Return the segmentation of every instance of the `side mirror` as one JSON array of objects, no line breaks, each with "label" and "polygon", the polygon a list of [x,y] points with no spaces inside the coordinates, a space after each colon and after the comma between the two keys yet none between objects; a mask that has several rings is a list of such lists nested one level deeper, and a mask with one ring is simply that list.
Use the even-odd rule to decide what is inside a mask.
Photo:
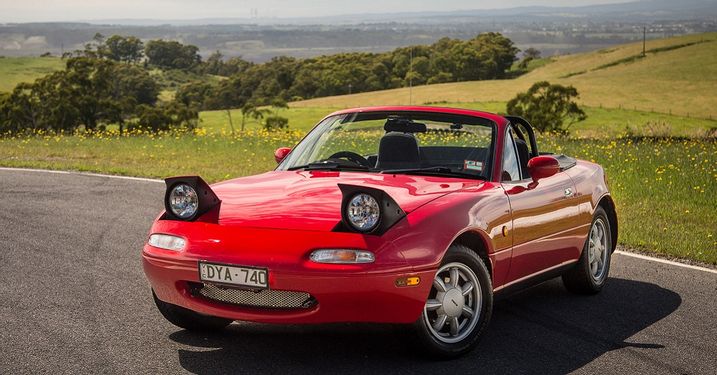
[{"label": "side mirror", "polygon": [[559,163],[557,159],[551,156],[538,156],[533,158],[528,161],[528,167],[529,173],[532,179],[536,182],[540,179],[546,178],[554,175],[560,172],[560,167]]},{"label": "side mirror", "polygon": [[282,162],[285,157],[291,152],[291,148],[287,147],[281,147],[275,150],[274,156],[277,163],[277,164]]}]

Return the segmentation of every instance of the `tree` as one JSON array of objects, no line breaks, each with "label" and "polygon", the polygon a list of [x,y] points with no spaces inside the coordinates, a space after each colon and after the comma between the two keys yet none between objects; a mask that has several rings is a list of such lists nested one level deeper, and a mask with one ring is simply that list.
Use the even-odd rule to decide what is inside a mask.
[{"label": "tree", "polygon": [[202,63],[201,72],[205,74],[209,74],[227,77],[242,72],[253,64],[238,57],[232,58],[225,61],[223,56],[218,50],[206,59],[206,61]]},{"label": "tree", "polygon": [[184,104],[184,105],[198,109],[211,109],[206,105],[206,101],[213,97],[216,87],[210,83],[202,81],[194,81],[179,87],[175,93],[175,100]]},{"label": "tree", "polygon": [[256,120],[262,119],[265,115],[269,113],[269,110],[256,107],[253,103],[246,103],[241,109],[242,116],[241,129],[242,133],[245,128],[246,119],[249,118]]},{"label": "tree", "polygon": [[36,92],[33,92],[33,85],[28,83],[19,83],[10,94],[6,94],[0,102],[0,129],[3,133],[8,132],[14,133],[38,128],[40,123],[40,118],[41,104],[40,99]]},{"label": "tree", "polygon": [[198,112],[179,103],[175,102],[158,106],[142,105],[138,106],[138,115],[137,123],[133,124],[132,128],[138,128],[144,130],[155,132],[175,130],[182,131],[192,130],[196,127],[198,119]]},{"label": "tree", "polygon": [[[542,132],[553,132],[561,134],[567,134],[571,125],[576,122],[585,120],[587,116],[574,100],[580,96],[574,87],[551,84],[546,81],[534,83],[527,92],[520,93],[508,102],[507,109],[508,114],[524,117],[532,124],[534,128]],[[565,121],[569,122],[564,126]]]},{"label": "tree", "polygon": [[107,119],[108,100],[110,96],[110,89],[115,63],[111,61],[85,57],[70,58],[63,73],[70,83],[69,90],[64,96],[67,100],[71,100],[75,109],[79,111],[79,120],[86,130],[92,131],[96,129],[99,123]]},{"label": "tree", "polygon": [[105,112],[107,121],[118,124],[120,135],[123,133],[125,122],[137,116],[137,109],[138,105],[143,105],[154,106],[157,101],[159,93],[159,87],[155,80],[151,77],[147,71],[136,66],[132,66],[123,64],[116,64],[113,69],[109,84],[108,97],[104,102],[107,108]]},{"label": "tree", "polygon": [[541,52],[538,50],[534,48],[530,47],[523,51],[524,58],[528,58],[528,57],[532,59],[537,59],[541,57]]},{"label": "tree", "polygon": [[140,61],[143,56],[143,52],[144,46],[140,39],[133,36],[125,37],[118,35],[113,35],[104,42],[104,48],[105,56],[110,59],[121,62],[132,63],[136,63]]},{"label": "tree", "polygon": [[175,69],[186,70],[194,68],[201,62],[201,58],[198,53],[199,49],[193,45],[185,45],[175,41],[152,40],[146,43],[144,52],[147,57],[149,64],[164,69]]},{"label": "tree", "polygon": [[[264,64],[252,64],[238,58],[225,61],[221,52],[215,52],[204,62],[192,69],[208,74],[230,75],[228,79],[215,83],[194,83],[179,89],[176,97],[182,102],[195,108],[213,110],[235,108],[242,108],[247,102],[257,106],[269,106],[276,98],[286,101],[301,98],[310,98],[393,88],[416,84],[453,82],[458,81],[504,78],[515,60],[518,50],[511,40],[498,33],[483,33],[467,41],[444,38],[429,46],[421,45],[399,48],[393,51],[382,53],[342,53],[305,59],[297,59],[283,56],[274,58]],[[173,55],[181,54],[182,45],[176,42],[152,41],[147,43],[145,52],[152,65],[163,67],[177,67]]]},{"label": "tree", "polygon": [[529,66],[529,63],[534,60],[540,58],[541,53],[540,51],[536,49],[531,47],[523,51],[523,58],[518,65],[518,68],[523,71],[527,71]]}]

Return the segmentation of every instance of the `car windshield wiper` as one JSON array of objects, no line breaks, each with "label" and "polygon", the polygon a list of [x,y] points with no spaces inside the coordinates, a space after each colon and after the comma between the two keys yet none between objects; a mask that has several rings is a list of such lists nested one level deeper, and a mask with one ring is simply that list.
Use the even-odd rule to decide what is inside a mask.
[{"label": "car windshield wiper", "polygon": [[440,175],[453,176],[464,177],[474,179],[486,180],[486,178],[480,175],[458,171],[453,170],[449,167],[435,166],[436,167],[418,168],[396,169],[389,169],[380,171],[380,173],[385,174],[425,174]]},{"label": "car windshield wiper", "polygon": [[300,169],[307,170],[350,170],[367,171],[370,169],[369,167],[357,164],[346,164],[333,161],[317,161],[319,162],[314,162],[303,165],[291,167],[287,169],[291,171]]}]

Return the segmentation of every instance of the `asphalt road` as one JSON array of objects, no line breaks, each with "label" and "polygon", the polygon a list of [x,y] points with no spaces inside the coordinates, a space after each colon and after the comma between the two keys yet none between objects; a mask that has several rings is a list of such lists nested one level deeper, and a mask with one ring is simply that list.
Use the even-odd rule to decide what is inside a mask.
[{"label": "asphalt road", "polygon": [[460,359],[446,362],[432,362],[413,352],[407,340],[391,326],[361,325],[280,326],[242,323],[233,325],[223,333],[211,335],[193,334],[170,325],[156,311],[140,264],[140,250],[151,222],[162,206],[163,183],[83,175],[0,170],[0,373],[259,373],[450,373],[454,374],[499,373],[584,373],[715,374],[717,370],[717,274],[615,254],[609,282],[601,294],[587,298],[567,294],[559,280],[553,280],[497,302],[491,326],[477,350]]}]

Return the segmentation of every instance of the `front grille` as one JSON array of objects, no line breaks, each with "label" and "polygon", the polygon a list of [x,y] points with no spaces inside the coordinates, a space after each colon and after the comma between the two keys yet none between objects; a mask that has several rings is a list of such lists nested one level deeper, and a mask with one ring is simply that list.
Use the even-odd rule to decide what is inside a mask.
[{"label": "front grille", "polygon": [[301,292],[277,290],[251,290],[239,289],[210,284],[191,283],[190,289],[193,295],[214,301],[240,306],[275,309],[304,309],[313,307],[317,302],[309,293]]}]

